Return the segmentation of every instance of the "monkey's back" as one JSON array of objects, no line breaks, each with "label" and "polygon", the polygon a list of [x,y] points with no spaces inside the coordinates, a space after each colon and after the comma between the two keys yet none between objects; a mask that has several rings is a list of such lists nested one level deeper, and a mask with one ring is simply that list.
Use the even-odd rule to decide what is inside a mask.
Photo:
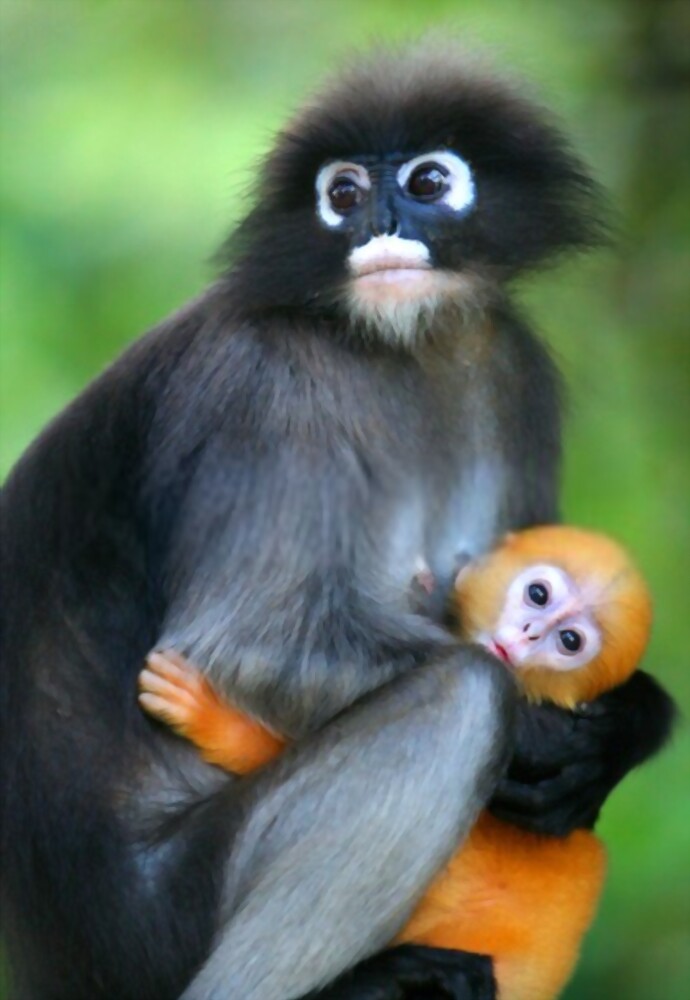
[{"label": "monkey's back", "polygon": [[588,831],[578,830],[565,838],[541,837],[505,823],[484,812],[466,841],[428,891],[398,940],[491,955],[501,1000],[553,1000],[564,987],[575,965],[581,941],[593,918],[605,875],[605,851],[599,840]]}]

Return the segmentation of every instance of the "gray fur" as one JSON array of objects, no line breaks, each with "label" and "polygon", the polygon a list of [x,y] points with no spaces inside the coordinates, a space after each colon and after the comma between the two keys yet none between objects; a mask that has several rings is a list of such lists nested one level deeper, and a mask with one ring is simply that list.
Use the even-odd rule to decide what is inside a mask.
[{"label": "gray fur", "polygon": [[456,650],[445,659],[387,685],[280,764],[269,781],[257,786],[258,804],[239,833],[227,875],[225,904],[226,922],[210,959],[185,994],[183,1000],[221,1000],[229,996],[252,1000],[283,1000],[328,982],[344,968],[384,946],[401,929],[424,888],[463,839],[499,775],[506,753],[510,683],[506,674],[477,649]]},{"label": "gray fur", "polygon": [[[524,387],[513,375],[524,348],[510,325],[489,321],[466,328],[452,315],[414,355],[352,353],[302,322],[276,326],[269,346],[250,327],[222,337],[209,326],[167,390],[176,408],[189,381],[213,381],[216,370],[255,372],[218,410],[214,393],[194,401],[194,412],[176,417],[211,429],[198,477],[181,510],[169,576],[171,599],[160,645],[176,647],[191,656],[235,703],[299,742],[286,758],[260,774],[244,804],[246,818],[229,851],[214,949],[184,999],[284,1000],[317,987],[393,938],[434,874],[462,840],[503,767],[511,701],[504,674],[481,651],[459,648],[439,626],[410,612],[407,590],[422,553],[438,577],[446,578],[457,551],[479,552],[523,517],[521,479],[545,455],[543,446],[529,449],[529,433],[516,418]],[[172,422],[164,404],[152,440],[157,461],[165,463]],[[541,494],[532,501],[530,517],[551,516],[554,485],[534,474]],[[238,436],[244,392],[252,401],[252,421]]]}]

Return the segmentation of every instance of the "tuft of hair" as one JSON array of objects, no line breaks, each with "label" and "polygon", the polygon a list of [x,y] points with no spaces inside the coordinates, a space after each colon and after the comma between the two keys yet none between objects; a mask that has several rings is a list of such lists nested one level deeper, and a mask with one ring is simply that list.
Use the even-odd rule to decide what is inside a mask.
[{"label": "tuft of hair", "polygon": [[546,525],[511,533],[493,551],[462,575],[456,591],[462,623],[469,636],[483,631],[488,623],[495,621],[509,584],[527,566],[539,563],[556,566],[566,571],[577,583],[601,631],[603,647],[594,659],[580,668],[562,672],[543,667],[527,668],[519,672],[520,686],[531,700],[553,702],[569,709],[581,702],[588,702],[627,680],[639,664],[648,643],[652,624],[652,603],[647,585],[628,552],[617,542],[603,534],[567,525]]},{"label": "tuft of hair", "polygon": [[225,245],[221,258],[234,261],[234,284],[247,308],[329,307],[334,302],[333,289],[341,279],[347,238],[336,232],[325,232],[315,216],[314,188],[317,171],[326,161],[357,156],[418,153],[446,147],[468,161],[477,187],[476,211],[470,212],[458,259],[499,282],[558,258],[563,252],[583,249],[602,243],[606,232],[604,201],[600,190],[547,111],[522,93],[520,87],[456,45],[431,37],[417,44],[378,48],[356,59],[315,94],[281,131],[260,172],[255,194],[255,207]]},{"label": "tuft of hair", "polygon": [[427,341],[441,340],[447,331],[456,337],[460,330],[470,328],[483,320],[485,307],[491,302],[491,291],[484,279],[478,274],[455,274],[446,270],[434,274],[434,290],[420,298],[380,300],[372,303],[359,297],[351,287],[345,298],[348,314],[361,340],[375,342],[384,341],[393,346],[408,347],[423,339]]}]

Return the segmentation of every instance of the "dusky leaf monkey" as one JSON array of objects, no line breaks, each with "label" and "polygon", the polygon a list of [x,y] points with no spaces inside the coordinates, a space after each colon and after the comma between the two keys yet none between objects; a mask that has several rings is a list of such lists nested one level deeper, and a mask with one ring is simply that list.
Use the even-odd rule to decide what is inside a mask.
[{"label": "dusky leaf monkey", "polygon": [[[462,569],[452,595],[452,612],[463,639],[483,645],[508,665],[526,699],[582,711],[596,697],[627,680],[639,663],[651,628],[651,603],[647,587],[625,551],[606,536],[566,526],[544,526],[510,534],[494,551]],[[560,994],[575,965],[581,941],[593,917],[603,883],[605,860],[602,844],[589,830],[575,830],[563,838],[548,838],[517,828],[483,811],[464,844],[433,883],[396,940],[491,956],[499,1000],[553,1000]],[[286,742],[218,696],[204,675],[175,652],[155,652],[139,678],[141,705],[195,745],[206,761],[244,775],[278,757]]]},{"label": "dusky leaf monkey", "polygon": [[[17,997],[23,1000],[220,1000],[285,1000],[315,990],[385,946],[401,929],[432,878],[463,840],[514,753],[491,807],[535,829],[561,833],[594,815],[625,770],[663,742],[671,712],[668,697],[647,678],[601,702],[596,722],[582,724],[562,709],[541,717],[550,737],[538,740],[518,711],[516,742],[511,734],[516,699],[506,673],[489,653],[456,640],[440,623],[408,612],[406,586],[420,552],[437,580],[449,580],[457,553],[482,554],[506,531],[556,519],[559,440],[558,380],[548,354],[510,300],[512,279],[599,238],[599,197],[589,175],[545,114],[490,71],[472,68],[460,52],[434,44],[373,54],[334,79],[286,125],[257,175],[254,206],[228,242],[226,268],[210,289],[134,344],[42,432],[13,470],[2,493],[3,584],[0,755],[2,790],[2,919]],[[139,710],[135,681],[148,651],[174,647],[200,665],[219,691],[254,717],[300,745],[249,780],[224,776]],[[451,983],[451,996],[463,996],[466,959],[418,946],[371,959],[350,977],[354,997],[378,974],[390,994]]]}]

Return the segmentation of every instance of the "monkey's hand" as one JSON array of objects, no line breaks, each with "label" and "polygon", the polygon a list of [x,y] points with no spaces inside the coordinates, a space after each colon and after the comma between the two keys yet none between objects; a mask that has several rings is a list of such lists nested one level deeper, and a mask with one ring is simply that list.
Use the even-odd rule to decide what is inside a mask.
[{"label": "monkey's hand", "polygon": [[458,951],[415,945],[402,945],[382,952],[366,960],[320,992],[311,994],[302,1000],[411,1000],[423,997],[427,1000],[496,1000],[497,995],[492,962],[489,957]]},{"label": "monkey's hand", "polygon": [[593,826],[608,795],[630,769],[641,763],[661,748],[671,731],[676,712],[674,702],[654,679],[638,670],[626,683],[572,712],[547,704],[537,706],[521,703],[518,710],[515,753],[506,775],[499,785],[489,808],[498,818],[538,833],[563,836],[575,829]]},{"label": "monkey's hand", "polygon": [[148,656],[146,668],[139,675],[139,702],[146,712],[172,728],[181,736],[193,743],[208,762],[238,774],[249,773],[280,754],[285,745],[283,741],[257,722],[234,708],[220,697],[199,669],[179,654],[172,651],[155,651]]}]

